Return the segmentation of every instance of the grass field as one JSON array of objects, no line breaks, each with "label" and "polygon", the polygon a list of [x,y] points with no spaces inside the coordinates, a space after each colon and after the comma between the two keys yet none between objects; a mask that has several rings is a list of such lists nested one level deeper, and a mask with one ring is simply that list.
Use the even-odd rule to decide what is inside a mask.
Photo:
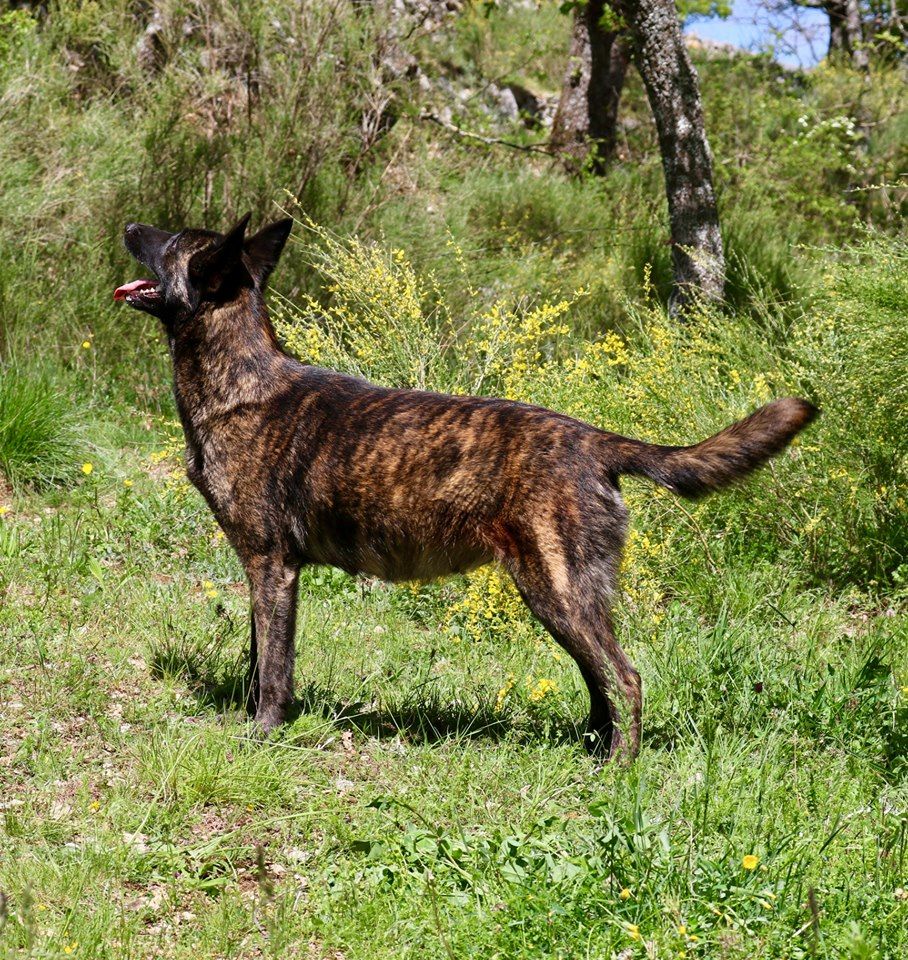
[{"label": "grass field", "polygon": [[247,603],[240,570],[201,505],[147,458],[159,440],[153,429],[115,460],[100,461],[65,498],[15,497],[0,527],[3,712],[0,724],[3,845],[0,884],[8,899],[2,955],[114,957],[304,957],[901,956],[908,947],[905,876],[908,835],[904,754],[908,733],[908,639],[903,618],[888,604],[791,588],[772,566],[716,587],[722,603],[714,615],[679,596],[645,633],[626,614],[621,625],[644,677],[646,734],[641,758],[631,769],[598,768],[575,745],[586,702],[573,666],[535,630],[472,644],[422,614],[418,598],[321,570],[305,577],[299,634],[299,713],[279,738],[259,743],[234,701],[242,675]]},{"label": "grass field", "polygon": [[[377,93],[370,51],[387,39],[387,23],[342,5],[265,2],[167,4],[170,59],[152,76],[141,74],[133,52],[145,26],[128,0],[96,0],[0,14],[0,701],[0,957],[369,960],[718,958],[898,960],[908,954],[908,257],[904,236],[904,68],[875,65],[872,81],[826,64],[805,75],[750,56],[698,60],[729,259],[728,303],[673,321],[664,310],[670,279],[659,157],[639,80],[632,74],[622,105],[622,155],[604,178],[571,178],[547,158],[459,141],[417,119],[454,102],[454,122],[526,146],[546,133],[498,117],[488,84],[515,81],[547,97],[558,90],[570,25],[554,4],[472,4],[442,27],[406,40],[426,82],[394,81],[394,123],[372,144],[360,137]],[[774,396],[805,395],[824,411],[793,448],[745,485],[693,505],[629,478],[623,488],[633,516],[616,627],[644,682],[643,752],[631,767],[597,766],[578,745],[588,703],[580,676],[494,569],[435,584],[390,586],[316,567],[303,572],[293,722],[263,742],[238,706],[249,631],[243,572],[184,473],[163,337],[151,319],[115,307],[110,292],[136,273],[119,241],[127,219],[217,228],[252,207],[256,224],[286,208],[298,221],[270,296],[282,338],[300,357],[389,383],[528,399],[643,439],[682,443],[701,439]],[[252,96],[249,63],[265,78]]]},{"label": "grass field", "polygon": [[[3,822],[4,955],[116,957],[604,957],[900,957],[908,945],[906,746],[908,742],[908,641],[902,588],[804,577],[818,545],[850,551],[859,504],[847,448],[828,454],[836,433],[834,408],[824,427],[755,483],[693,510],[630,480],[626,493],[637,512],[618,627],[645,680],[643,753],[631,768],[597,767],[576,745],[587,702],[575,667],[529,619],[497,573],[426,587],[391,587],[315,567],[303,576],[297,674],[299,708],[289,728],[261,743],[239,709],[248,603],[241,571],[202,502],[182,478],[176,425],[135,411],[84,425],[69,485],[6,491],[0,521],[1,788]],[[667,324],[656,309],[638,345],[607,340],[629,371],[609,386],[610,395],[629,406],[654,372],[665,378]],[[600,396],[600,377],[583,375],[583,356],[570,361],[573,377],[541,365],[525,372],[545,395],[549,377],[575,391],[576,408]],[[853,500],[844,519],[816,512],[841,472],[844,463]],[[897,510],[873,550],[904,529]],[[775,547],[759,541],[775,522]]]}]

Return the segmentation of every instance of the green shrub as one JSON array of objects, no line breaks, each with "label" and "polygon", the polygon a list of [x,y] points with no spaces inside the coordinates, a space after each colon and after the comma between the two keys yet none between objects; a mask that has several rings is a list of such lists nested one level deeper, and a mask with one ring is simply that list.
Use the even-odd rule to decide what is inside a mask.
[{"label": "green shrub", "polygon": [[[795,377],[809,384],[825,414],[817,441],[824,443],[823,451],[816,451],[829,480],[829,495],[815,505],[811,549],[829,572],[859,580],[867,576],[887,579],[901,569],[900,577],[904,577],[908,543],[908,339],[908,246],[903,240],[871,235],[865,242],[847,252],[842,261],[828,269],[819,304],[794,331]],[[842,530],[841,540],[829,536],[830,530]]]},{"label": "green shrub", "polygon": [[56,482],[72,476],[77,466],[79,445],[71,399],[62,394],[53,382],[32,373],[28,374],[14,366],[0,367],[0,470],[14,486],[25,483],[42,485]]}]

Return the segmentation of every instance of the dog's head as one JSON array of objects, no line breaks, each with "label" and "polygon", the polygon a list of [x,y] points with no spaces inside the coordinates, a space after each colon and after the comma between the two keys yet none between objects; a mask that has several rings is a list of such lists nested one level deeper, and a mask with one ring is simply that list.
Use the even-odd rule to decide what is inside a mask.
[{"label": "dog's head", "polygon": [[286,219],[272,223],[250,238],[246,236],[248,213],[226,235],[206,230],[186,229],[174,234],[145,224],[131,223],[125,227],[124,242],[131,255],[153,273],[156,278],[135,280],[116,289],[113,298],[157,317],[169,328],[194,315],[204,302],[226,302],[236,297],[243,288],[263,289],[280,256],[292,226],[292,220]]}]

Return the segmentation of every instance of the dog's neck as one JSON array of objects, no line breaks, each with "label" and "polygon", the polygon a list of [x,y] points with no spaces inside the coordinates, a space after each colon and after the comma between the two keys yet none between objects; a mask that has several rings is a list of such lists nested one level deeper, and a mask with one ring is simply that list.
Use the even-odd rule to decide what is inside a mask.
[{"label": "dog's neck", "polygon": [[213,418],[221,417],[238,408],[258,404],[286,388],[291,360],[280,350],[261,292],[252,286],[240,290],[229,303],[204,303],[194,317],[169,334],[169,343],[174,372],[174,388],[179,412],[187,433],[198,433]]}]

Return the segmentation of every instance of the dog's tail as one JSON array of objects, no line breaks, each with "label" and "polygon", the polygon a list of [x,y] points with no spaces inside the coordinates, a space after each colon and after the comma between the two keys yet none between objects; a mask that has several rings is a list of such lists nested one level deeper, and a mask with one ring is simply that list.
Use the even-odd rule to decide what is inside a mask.
[{"label": "dog's tail", "polygon": [[818,409],[808,402],[798,398],[784,398],[765,405],[750,415],[700,443],[688,447],[663,446],[622,438],[617,444],[620,450],[617,473],[644,476],[678,494],[695,499],[722,488],[763,465],[768,459],[782,451],[799,431],[817,415]]}]

